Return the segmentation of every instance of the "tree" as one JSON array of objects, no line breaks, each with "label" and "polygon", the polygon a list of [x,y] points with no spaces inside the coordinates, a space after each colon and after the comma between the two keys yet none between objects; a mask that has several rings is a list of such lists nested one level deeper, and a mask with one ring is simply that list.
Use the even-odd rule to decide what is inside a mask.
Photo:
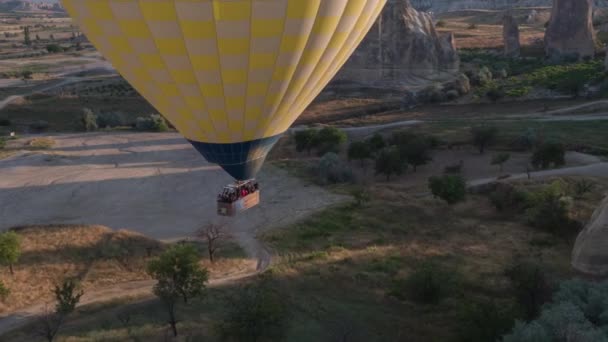
[{"label": "tree", "polygon": [[224,232],[224,226],[217,224],[213,223],[209,223],[202,228],[197,232],[197,236],[205,241],[207,245],[208,255],[210,262],[214,262],[214,256],[219,246],[219,241],[225,238],[227,236]]},{"label": "tree", "polygon": [[47,51],[50,53],[58,53],[62,51],[62,47],[57,44],[50,44],[46,46]]},{"label": "tree", "polygon": [[74,311],[83,294],[83,291],[79,289],[78,283],[73,279],[64,279],[61,285],[56,285],[53,292],[54,292],[56,303],[54,312],[47,308],[39,318],[40,328],[39,333],[50,342],[54,340],[64,322],[66,317]]},{"label": "tree", "polygon": [[369,144],[363,141],[358,141],[350,144],[348,150],[348,157],[349,161],[352,160],[359,160],[363,167],[365,159],[371,158],[372,154]]},{"label": "tree", "polygon": [[250,285],[239,291],[237,296],[231,299],[231,303],[227,307],[227,314],[218,327],[223,339],[231,341],[236,341],[255,342],[264,340],[273,341],[280,341],[284,335],[288,320],[288,314],[285,302],[285,298],[281,296],[268,285],[267,280],[263,280],[261,284]]},{"label": "tree", "polygon": [[400,152],[403,160],[407,161],[408,164],[413,166],[414,173],[416,172],[418,166],[424,165],[431,161],[432,159],[430,155],[430,144],[428,139],[424,137],[416,137],[405,144],[400,146]]},{"label": "tree", "polygon": [[325,127],[319,131],[315,139],[315,146],[317,149],[318,155],[321,156],[329,152],[338,153],[340,150],[340,146],[346,142],[347,138],[346,133],[337,128],[333,127]]},{"label": "tree", "polygon": [[471,129],[471,133],[473,137],[473,144],[478,147],[480,154],[484,153],[486,148],[495,142],[497,136],[498,130],[496,127],[488,126],[476,126]]},{"label": "tree", "polygon": [[399,151],[396,147],[393,146],[382,149],[376,159],[376,163],[375,168],[376,174],[385,174],[388,182],[392,174],[402,174],[407,165],[401,158]]},{"label": "tree", "polygon": [[37,33],[35,36],[36,41],[40,41],[40,37]]},{"label": "tree", "polygon": [[24,30],[24,43],[26,46],[30,46],[32,42],[31,43],[30,32],[30,28],[29,26],[25,26],[23,30]]},{"label": "tree", "polygon": [[296,132],[294,137],[296,145],[297,152],[307,151],[310,156],[311,151],[315,146],[316,138],[318,134],[317,130],[310,128],[309,129],[298,131]]},{"label": "tree", "polygon": [[538,147],[531,158],[531,162],[534,167],[538,169],[539,168],[546,169],[553,165],[555,167],[563,166],[565,163],[565,148],[562,143],[554,142],[545,142]]},{"label": "tree", "polygon": [[0,300],[5,301],[8,297],[10,294],[10,289],[6,287],[6,285],[0,279]]},{"label": "tree", "polygon": [[375,153],[383,149],[386,145],[384,139],[381,134],[377,133],[375,133],[372,137],[367,140],[367,142],[369,146],[372,153]]},{"label": "tree", "polygon": [[55,40],[55,38],[53,34],[50,34],[49,38],[51,39],[49,40]]},{"label": "tree", "polygon": [[7,266],[9,265],[10,273],[14,275],[13,266],[18,260],[21,254],[20,238],[19,238],[18,234],[12,231],[8,231],[0,234],[0,264]]},{"label": "tree", "polygon": [[545,273],[543,266],[534,261],[526,260],[518,261],[508,268],[505,273],[510,280],[514,289],[518,303],[522,309],[526,320],[531,320],[538,316],[541,310],[542,305],[551,300],[551,286]]},{"label": "tree", "polygon": [[466,195],[466,182],[463,177],[456,175],[446,175],[439,177],[431,177],[429,180],[429,188],[434,196],[442,199],[451,205],[464,200]]},{"label": "tree", "polygon": [[183,244],[170,247],[157,258],[149,262],[147,272],[158,281],[154,288],[154,294],[162,301],[169,316],[169,323],[173,331],[175,337],[178,333],[177,329],[176,308],[177,302],[180,297],[187,303],[189,299],[203,295],[208,279],[208,273],[206,269],[201,267],[199,263],[199,256],[195,246],[188,244]]},{"label": "tree", "polygon": [[508,153],[501,153],[494,155],[491,162],[491,165],[498,165],[500,166],[500,170],[502,173],[504,163],[506,163],[509,159],[510,161],[511,155]]}]

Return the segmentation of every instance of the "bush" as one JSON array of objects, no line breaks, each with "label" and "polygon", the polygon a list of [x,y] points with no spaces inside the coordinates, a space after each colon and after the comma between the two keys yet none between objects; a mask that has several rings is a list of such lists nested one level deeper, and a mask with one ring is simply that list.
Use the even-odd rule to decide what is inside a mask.
[{"label": "bush", "polygon": [[436,304],[448,295],[449,291],[453,289],[455,280],[453,274],[454,271],[445,269],[435,262],[427,261],[418,266],[406,279],[395,283],[391,294],[400,299],[406,299],[427,304]]},{"label": "bush", "polygon": [[561,195],[549,193],[543,193],[541,197],[533,201],[536,203],[530,208],[526,212],[529,224],[535,227],[546,231],[552,233],[561,235],[576,232],[578,227],[578,223],[570,219],[569,212],[571,201],[566,197]]},{"label": "bush", "polygon": [[87,108],[83,109],[82,121],[85,131],[94,131],[98,129],[98,127],[97,120],[98,120],[97,116],[93,113],[93,111]]},{"label": "bush", "polygon": [[583,197],[585,194],[590,192],[594,189],[595,185],[596,184],[591,181],[586,179],[579,179],[581,180],[577,180],[571,185],[572,190],[571,190],[574,194],[575,198],[579,199]]},{"label": "bush", "polygon": [[502,173],[504,163],[506,163],[509,159],[510,161],[511,155],[508,153],[500,153],[493,156],[491,162],[492,165],[498,165],[500,166],[500,170]]},{"label": "bush", "polygon": [[0,264],[4,265],[9,267],[11,274],[13,274],[13,265],[18,261],[21,254],[21,248],[20,239],[17,233],[12,231],[8,231],[0,234]]},{"label": "bush", "polygon": [[515,139],[511,144],[514,149],[519,150],[524,150],[524,151],[532,149],[538,146],[542,141],[542,134],[537,130],[533,128],[527,128],[525,132]]},{"label": "bush", "polygon": [[355,200],[355,204],[357,207],[361,207],[367,203],[371,200],[371,195],[368,189],[362,188],[357,188],[351,191],[351,193]]},{"label": "bush", "polygon": [[0,126],[11,126],[12,123],[11,122],[8,118],[0,118]]},{"label": "bush", "polygon": [[8,289],[4,283],[0,279],[0,300],[5,301],[8,297],[10,294],[10,289]]},{"label": "bush", "polygon": [[56,53],[63,52],[63,48],[57,44],[50,44],[46,46],[47,51],[50,53]]},{"label": "bush", "polygon": [[318,168],[318,174],[319,178],[322,183],[328,183],[332,184],[348,182],[352,181],[353,177],[352,172],[348,166],[343,163],[339,156],[333,152],[329,152],[324,155],[320,160]]},{"label": "bush", "polygon": [[370,146],[370,151],[371,149],[372,153],[376,153],[386,147],[386,144],[383,137],[379,133],[375,133],[372,137],[367,140],[368,145]]},{"label": "bush", "polygon": [[495,103],[501,99],[505,97],[506,94],[504,88],[499,86],[494,86],[489,89],[486,93],[486,95],[491,101]]},{"label": "bush", "polygon": [[429,187],[434,197],[440,198],[450,204],[454,204],[464,200],[466,195],[466,182],[463,177],[456,175],[445,175],[440,177],[431,177],[429,180]]},{"label": "bush", "polygon": [[318,155],[323,155],[329,152],[339,153],[340,149],[340,146],[347,141],[347,134],[337,128],[333,127],[325,127],[319,131],[316,137],[315,141],[315,145],[317,149]]},{"label": "bush", "polygon": [[606,328],[608,321],[606,314],[608,310],[608,282],[598,283],[576,279],[562,282],[558,291],[554,294],[552,303],[545,305],[539,318],[529,323],[517,322],[513,330],[503,338],[503,342],[526,342],[549,341],[608,342],[608,334]]},{"label": "bush", "polygon": [[361,141],[357,141],[359,142],[354,142],[349,145],[348,152],[348,157],[349,161],[352,160],[359,160],[363,164],[364,160],[372,157],[372,152],[368,143]]},{"label": "bush", "polygon": [[297,152],[307,151],[310,156],[311,151],[314,147],[317,139],[318,131],[314,129],[309,129],[298,131],[296,132],[294,137],[296,145]]},{"label": "bush", "polygon": [[562,143],[554,142],[545,142],[537,148],[532,157],[531,162],[534,167],[538,169],[546,169],[552,166],[557,167],[565,165],[565,148]]},{"label": "bush", "polygon": [[409,142],[398,146],[402,160],[406,161],[408,164],[413,166],[414,173],[416,172],[418,166],[424,165],[431,161],[432,159],[430,154],[431,140],[426,137],[417,136]]},{"label": "bush", "polygon": [[444,27],[446,26],[446,22],[442,20],[439,20],[435,25],[435,27],[442,28],[440,27]]},{"label": "bush", "polygon": [[512,325],[515,315],[514,311],[511,307],[499,304],[494,301],[486,300],[482,300],[475,302],[465,302],[463,307],[459,313],[459,322],[458,341],[467,342],[477,342],[498,341],[500,337],[509,331]]},{"label": "bush", "polygon": [[153,114],[148,117],[138,117],[136,120],[136,129],[140,131],[144,131],[163,132],[170,130],[169,129],[165,120],[163,117],[157,114]]},{"label": "bush", "polygon": [[119,112],[106,112],[104,113],[99,113],[97,116],[97,126],[101,128],[109,128],[125,126],[126,125],[126,121],[123,114]]},{"label": "bush", "polygon": [[492,204],[497,210],[502,212],[505,211],[517,213],[524,211],[526,207],[526,202],[527,197],[525,192],[519,190],[512,185],[505,183],[499,183],[496,188],[489,196],[490,200]]},{"label": "bush", "polygon": [[543,266],[533,261],[525,260],[527,261],[519,261],[506,269],[505,273],[510,280],[515,291],[517,301],[526,320],[534,319],[540,312],[542,305],[548,302],[551,298],[551,286],[545,273]]},{"label": "bush", "polygon": [[30,129],[34,130],[39,132],[46,131],[49,127],[50,126],[48,122],[43,120],[39,120],[29,125]]},{"label": "bush", "polygon": [[387,147],[380,151],[376,159],[375,164],[375,168],[376,174],[382,174],[386,176],[386,180],[389,181],[391,176],[395,174],[399,175],[403,173],[407,167],[406,162],[402,159],[398,148],[391,146],[392,147]]},{"label": "bush", "polygon": [[283,339],[289,318],[284,296],[280,296],[277,292],[272,290],[268,284],[262,283],[263,284],[250,285],[237,292],[238,295],[234,298],[230,299],[231,304],[226,307],[227,311],[226,315],[217,328],[223,340],[232,341],[279,341]]},{"label": "bush", "polygon": [[469,24],[467,28],[471,30],[476,29],[478,28],[477,24],[473,23]]}]

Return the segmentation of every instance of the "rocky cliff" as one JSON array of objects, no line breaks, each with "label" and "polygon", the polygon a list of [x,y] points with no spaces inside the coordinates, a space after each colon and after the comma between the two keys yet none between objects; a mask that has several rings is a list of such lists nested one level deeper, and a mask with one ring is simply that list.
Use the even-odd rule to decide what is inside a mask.
[{"label": "rocky cliff", "polygon": [[[515,7],[552,7],[552,0],[412,0],[412,5],[419,10],[426,11],[431,11],[437,13],[469,9],[491,9],[500,10]],[[600,7],[608,7],[608,0],[594,0],[595,6]]]},{"label": "rocky cliff", "polygon": [[570,59],[581,59],[587,57],[594,57],[596,45],[595,38],[595,31],[593,25],[593,5],[592,0],[554,0],[551,16],[545,35],[545,49],[548,57],[555,60]]},{"label": "rocky cliff", "polygon": [[335,79],[358,82],[365,85],[382,86],[412,86],[412,82],[423,84],[427,81],[436,80],[439,76],[456,72],[459,68],[459,60],[453,35],[449,34],[441,36],[436,31],[431,16],[426,13],[420,12],[413,8],[409,0],[399,0],[388,3],[380,17],[368,35]]}]

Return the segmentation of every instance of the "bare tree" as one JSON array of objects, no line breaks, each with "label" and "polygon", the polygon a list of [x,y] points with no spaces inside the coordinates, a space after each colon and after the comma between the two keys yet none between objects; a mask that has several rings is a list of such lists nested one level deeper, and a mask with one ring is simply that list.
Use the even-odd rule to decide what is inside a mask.
[{"label": "bare tree", "polygon": [[42,314],[38,318],[39,325],[38,334],[50,342],[54,340],[63,322],[65,316],[51,310],[46,306]]},{"label": "bare tree", "polygon": [[219,247],[219,242],[226,237],[225,228],[224,224],[212,223],[208,223],[197,232],[197,237],[205,241],[207,245],[208,254],[210,262],[214,262],[214,257],[215,253]]},{"label": "bare tree", "polygon": [[55,286],[54,293],[56,302],[54,312],[47,307],[39,318],[39,335],[40,335],[50,342],[54,340],[64,322],[66,317],[74,311],[81,298],[83,291],[79,289],[78,283],[73,279],[65,279],[62,283]]}]

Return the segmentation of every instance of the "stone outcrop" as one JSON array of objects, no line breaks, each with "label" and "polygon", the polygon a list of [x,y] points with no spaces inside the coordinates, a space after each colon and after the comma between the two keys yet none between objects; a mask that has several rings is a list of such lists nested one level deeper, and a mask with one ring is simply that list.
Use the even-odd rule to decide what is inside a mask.
[{"label": "stone outcrop", "polygon": [[[552,0],[412,0],[412,3],[415,8],[422,11],[428,11],[438,13],[453,11],[473,9],[502,10],[518,7],[550,7],[552,4]],[[608,7],[608,0],[593,0],[596,7]]]},{"label": "stone outcrop", "polygon": [[519,57],[520,53],[520,35],[518,23],[512,15],[508,14],[503,17],[503,30],[504,52],[505,56],[510,57]]},{"label": "stone outcrop", "polygon": [[356,51],[337,76],[336,80],[350,81],[363,84],[383,87],[410,86],[414,79],[418,81],[435,77],[440,74],[455,74],[459,69],[459,59],[453,35],[449,33],[441,37],[435,29],[433,21],[429,14],[420,12],[414,9],[409,0],[389,1],[380,17]]},{"label": "stone outcrop", "polygon": [[608,196],[595,212],[585,229],[580,233],[576,240],[572,255],[572,264],[574,268],[582,272],[595,275],[602,276],[608,275]]},{"label": "stone outcrop", "polygon": [[545,34],[545,51],[548,57],[553,60],[574,59],[580,59],[594,56],[596,44],[595,39],[595,32],[593,27],[592,12],[593,4],[592,0],[554,0],[550,21]]}]

